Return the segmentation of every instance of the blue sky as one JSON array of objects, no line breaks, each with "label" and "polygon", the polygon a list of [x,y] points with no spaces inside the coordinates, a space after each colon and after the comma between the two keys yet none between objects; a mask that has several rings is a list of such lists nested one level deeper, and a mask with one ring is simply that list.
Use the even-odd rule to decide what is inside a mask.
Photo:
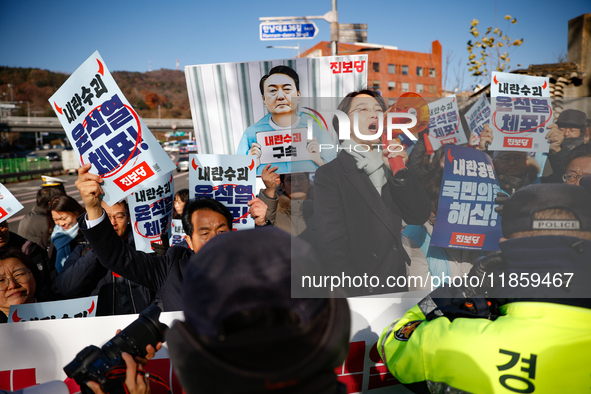
[{"label": "blue sky", "polygon": [[[321,15],[330,10],[331,0],[271,1],[141,1],[107,0],[96,2],[65,0],[59,1],[5,0],[0,7],[0,65],[15,67],[33,67],[71,73],[97,49],[111,71],[148,71],[149,61],[153,70],[163,68],[174,69],[178,58],[182,70],[185,65],[277,59],[295,57],[297,51],[290,49],[267,49],[266,45],[301,45],[302,50],[330,37],[329,24],[323,20],[315,21],[320,31],[316,38],[307,40],[259,41],[259,17]],[[454,79],[460,59],[464,72],[464,88],[474,84],[475,80],[465,74],[467,57],[466,42],[473,37],[469,34],[470,20],[479,19],[481,30],[494,24],[496,6],[499,26],[505,27],[504,15],[509,14],[519,21],[509,29],[511,38],[525,38],[524,44],[510,53],[513,69],[520,62],[524,68],[531,64],[554,63],[560,53],[566,56],[568,20],[591,11],[591,4],[588,0],[538,1],[416,1],[338,0],[339,23],[368,23],[368,42],[396,46],[400,49],[425,52],[430,51],[432,41],[438,39],[443,46],[443,54],[450,53],[453,57],[448,74],[448,79]]]}]

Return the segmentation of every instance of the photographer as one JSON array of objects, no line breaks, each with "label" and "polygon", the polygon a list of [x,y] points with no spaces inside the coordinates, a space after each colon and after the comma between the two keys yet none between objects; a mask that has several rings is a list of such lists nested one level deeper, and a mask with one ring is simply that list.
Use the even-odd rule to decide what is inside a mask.
[{"label": "photographer", "polygon": [[[172,363],[184,391],[189,394],[206,393],[229,394],[272,392],[278,394],[345,394],[347,389],[337,379],[334,369],[343,363],[348,350],[350,327],[350,314],[347,302],[344,298],[292,298],[292,258],[315,267],[319,266],[318,259],[310,246],[301,240],[273,227],[258,230],[247,230],[221,235],[204,246],[191,260],[185,272],[182,294],[185,322],[175,321],[166,335]],[[312,294],[327,297],[327,289],[320,289],[324,294]],[[267,245],[275,245],[270,251]]]},{"label": "photographer", "polygon": [[[589,366],[591,362],[591,305],[588,282],[591,272],[591,194],[582,187],[564,184],[530,185],[517,191],[504,205],[502,218],[503,236],[499,245],[502,252],[487,257],[477,263],[471,273],[482,280],[486,295],[481,287],[440,287],[408,311],[403,317],[384,329],[377,345],[380,356],[397,379],[413,392],[475,392],[479,393],[516,392],[583,392],[588,390]],[[536,274],[542,280],[535,284]],[[572,280],[566,284],[569,272]],[[517,277],[519,281],[508,282]]]}]

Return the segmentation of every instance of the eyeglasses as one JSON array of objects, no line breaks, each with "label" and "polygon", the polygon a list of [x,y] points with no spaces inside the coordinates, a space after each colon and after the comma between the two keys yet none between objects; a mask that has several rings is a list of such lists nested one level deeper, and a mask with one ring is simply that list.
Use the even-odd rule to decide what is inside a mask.
[{"label": "eyeglasses", "polygon": [[23,284],[27,283],[31,278],[31,272],[27,270],[21,270],[13,273],[12,277],[6,277],[0,278],[0,291],[4,291],[8,288],[10,279],[14,283]]},{"label": "eyeglasses", "polygon": [[109,220],[112,221],[113,218],[117,220],[115,221],[122,222],[125,220],[125,219],[127,215],[123,213],[118,213],[114,215],[108,215]]},{"label": "eyeglasses", "polygon": [[309,180],[309,178],[308,177],[304,175],[301,175],[296,177],[290,178],[285,177],[284,183],[289,184],[291,184],[296,181],[301,184]]},{"label": "eyeglasses", "polygon": [[527,157],[523,156],[503,156],[496,159],[498,160],[502,163],[504,164],[508,164],[512,161],[517,164],[523,164],[527,159]]},{"label": "eyeglasses", "polygon": [[359,106],[349,112],[348,114],[351,114],[355,112],[359,112],[360,114],[367,115],[371,112],[375,113],[379,115],[382,115],[384,111],[381,106],[377,106],[372,109],[367,106]]},{"label": "eyeglasses", "polygon": [[574,174],[564,174],[562,177],[563,181],[570,184],[575,184],[583,177],[587,175],[588,174],[580,174],[582,175]]}]

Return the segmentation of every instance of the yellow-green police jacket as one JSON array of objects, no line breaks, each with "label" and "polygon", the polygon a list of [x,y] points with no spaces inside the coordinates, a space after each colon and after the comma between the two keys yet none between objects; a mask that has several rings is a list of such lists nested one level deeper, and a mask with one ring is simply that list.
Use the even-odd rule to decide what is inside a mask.
[{"label": "yellow-green police jacket", "polygon": [[391,372],[398,380],[412,390],[419,393],[591,393],[591,309],[580,307],[544,302],[513,302],[500,307],[501,316],[494,321],[483,319],[455,318],[451,323],[445,316],[427,322],[418,306],[413,307],[399,320],[384,329],[378,343],[378,351]]}]

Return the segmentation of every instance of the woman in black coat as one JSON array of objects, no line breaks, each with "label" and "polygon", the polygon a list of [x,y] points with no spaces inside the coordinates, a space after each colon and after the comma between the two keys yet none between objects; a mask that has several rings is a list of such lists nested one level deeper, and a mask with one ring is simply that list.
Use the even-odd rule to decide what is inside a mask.
[{"label": "woman in black coat", "polygon": [[[325,264],[325,274],[337,277],[347,296],[367,295],[407,291],[406,264],[411,264],[401,242],[402,220],[409,224],[423,224],[429,217],[431,209],[430,201],[417,179],[408,169],[404,168],[393,174],[387,159],[399,155],[405,162],[408,157],[405,151],[391,152],[382,145],[379,137],[369,141],[360,139],[354,132],[355,117],[361,134],[375,135],[380,122],[384,122],[383,117],[386,107],[380,95],[372,91],[364,90],[348,94],[337,108],[349,116],[351,127],[351,139],[342,141],[337,158],[316,170],[314,208],[318,248]],[[331,278],[332,284],[337,284],[336,278]]]}]

